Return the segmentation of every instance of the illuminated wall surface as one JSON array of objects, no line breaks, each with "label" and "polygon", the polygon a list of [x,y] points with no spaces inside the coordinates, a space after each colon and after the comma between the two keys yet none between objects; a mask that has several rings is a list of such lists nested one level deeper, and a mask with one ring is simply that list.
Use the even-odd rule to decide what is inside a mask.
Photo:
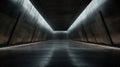
[{"label": "illuminated wall surface", "polygon": [[73,40],[83,41],[85,42],[100,43],[109,45],[113,45],[118,46],[116,45],[120,44],[120,23],[120,13],[119,2],[116,0],[92,0],[92,1],[87,7],[78,17],[74,22],[69,28],[67,31],[55,31],[50,27],[46,21],[32,4],[29,0],[1,0],[0,5],[0,46],[4,46],[6,43],[6,45],[13,44],[29,43],[34,42],[49,40],[54,39],[67,39],[69,38]]},{"label": "illuminated wall surface", "polygon": [[120,22],[119,24],[120,20],[120,11],[119,4],[120,2],[116,0],[93,0],[89,5],[83,12],[76,20],[73,24],[69,29],[70,37],[71,39],[81,41],[95,43],[105,44],[110,45],[119,46],[120,42]]},{"label": "illuminated wall surface", "polygon": [[29,0],[1,0],[0,5],[0,42],[1,46],[4,44],[15,44],[24,43],[33,42],[47,40],[47,39],[53,31],[51,28],[40,14],[31,3]]}]

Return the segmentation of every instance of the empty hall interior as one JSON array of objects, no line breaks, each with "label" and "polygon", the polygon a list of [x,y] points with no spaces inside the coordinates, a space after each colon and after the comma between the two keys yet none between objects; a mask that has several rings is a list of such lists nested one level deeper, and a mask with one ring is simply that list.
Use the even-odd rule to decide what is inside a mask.
[{"label": "empty hall interior", "polygon": [[118,0],[0,0],[0,67],[120,67],[120,1]]}]

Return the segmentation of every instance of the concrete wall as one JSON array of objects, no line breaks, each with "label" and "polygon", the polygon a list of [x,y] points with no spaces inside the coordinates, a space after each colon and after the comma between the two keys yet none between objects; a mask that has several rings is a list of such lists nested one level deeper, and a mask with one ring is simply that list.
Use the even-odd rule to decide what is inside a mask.
[{"label": "concrete wall", "polygon": [[[28,12],[28,11],[25,10],[19,2],[17,3],[11,2],[15,0],[1,0],[0,5],[0,46],[6,46],[14,44],[28,43],[32,42],[36,42],[40,41],[49,40],[51,32],[40,24],[39,23],[36,19],[37,18],[32,17]],[[21,0],[16,0],[19,1],[23,1]]]},{"label": "concrete wall", "polygon": [[[79,22],[76,27],[69,31],[70,37],[72,40],[76,40],[86,42],[96,43],[109,45],[116,46],[120,46],[120,9],[119,5],[120,7],[120,2],[117,0],[104,0],[102,1],[106,1],[94,10],[87,16],[86,17],[84,20],[80,21]],[[93,7],[89,8],[90,9]]]}]

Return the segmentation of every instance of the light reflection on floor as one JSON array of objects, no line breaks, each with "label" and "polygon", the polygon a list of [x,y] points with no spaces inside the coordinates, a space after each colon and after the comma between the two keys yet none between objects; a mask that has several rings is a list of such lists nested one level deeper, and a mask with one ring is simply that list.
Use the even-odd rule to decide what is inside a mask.
[{"label": "light reflection on floor", "polygon": [[17,47],[5,49],[3,51],[1,48],[0,53],[0,67],[120,67],[120,63],[119,65],[120,59],[120,52],[119,48],[114,48],[106,46],[95,45],[95,44],[80,43],[73,41],[69,41],[63,40],[61,41],[56,40],[52,41],[49,41],[41,43],[35,43],[30,45]]}]

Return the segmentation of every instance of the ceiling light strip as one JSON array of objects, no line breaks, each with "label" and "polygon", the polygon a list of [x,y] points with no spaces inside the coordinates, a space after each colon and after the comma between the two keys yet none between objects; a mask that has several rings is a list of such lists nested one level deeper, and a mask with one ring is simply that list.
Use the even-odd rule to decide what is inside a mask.
[{"label": "ceiling light strip", "polygon": [[92,1],[85,9],[78,17],[74,22],[69,28],[67,31],[69,32],[75,28],[83,21],[91,14],[93,13],[91,12],[93,12],[104,3],[108,0],[92,0]]},{"label": "ceiling light strip", "polygon": [[30,1],[31,0],[12,0],[12,2],[16,3],[20,3],[18,4],[22,5],[23,8],[27,11],[29,15],[37,20],[40,25],[41,26],[42,26],[52,32],[54,32],[52,28],[50,26],[42,16],[33,5]]}]

